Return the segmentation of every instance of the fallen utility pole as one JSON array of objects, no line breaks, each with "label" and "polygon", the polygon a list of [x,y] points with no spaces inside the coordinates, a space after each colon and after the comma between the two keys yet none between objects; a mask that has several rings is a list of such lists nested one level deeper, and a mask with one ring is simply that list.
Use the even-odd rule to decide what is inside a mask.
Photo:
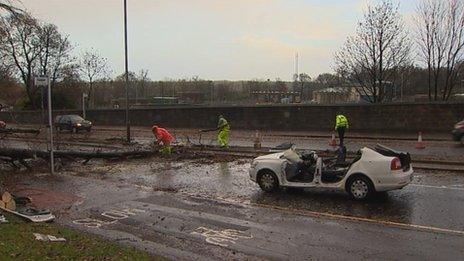
[{"label": "fallen utility pole", "polygon": [[5,129],[0,129],[0,134],[39,134],[40,132],[40,130],[38,129],[25,129],[11,128],[7,128]]},{"label": "fallen utility pole", "polygon": [[[89,160],[92,159],[116,159],[120,158],[143,157],[147,157],[155,155],[156,152],[152,150],[142,150],[126,151],[104,152],[99,151],[95,152],[79,151],[70,151],[58,150],[54,152],[54,157],[59,158],[75,159],[77,158]],[[0,148],[0,159],[6,162],[12,163],[14,166],[14,162],[18,161],[22,164],[27,166],[23,160],[39,158],[47,160],[51,159],[48,151],[44,150],[21,149],[15,148]]]}]

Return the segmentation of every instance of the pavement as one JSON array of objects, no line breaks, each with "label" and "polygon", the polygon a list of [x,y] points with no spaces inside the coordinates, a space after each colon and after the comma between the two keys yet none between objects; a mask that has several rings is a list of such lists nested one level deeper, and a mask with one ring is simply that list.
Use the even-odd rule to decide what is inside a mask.
[{"label": "pavement", "polygon": [[42,207],[51,207],[58,216],[57,222],[159,255],[176,260],[216,260],[220,259],[253,260],[280,260],[284,259],[301,260],[319,259],[332,260],[352,260],[367,259],[462,260],[464,255],[464,210],[460,207],[464,199],[464,176],[453,173],[421,172],[415,174],[413,183],[402,190],[393,191],[366,202],[354,202],[343,192],[324,190],[285,190],[272,194],[264,193],[248,177],[249,160],[240,158],[221,161],[215,158],[183,160],[153,158],[114,162],[96,160],[86,165],[75,162],[67,166],[56,176],[41,173],[29,174],[27,179],[10,180],[8,187],[30,196]]}]

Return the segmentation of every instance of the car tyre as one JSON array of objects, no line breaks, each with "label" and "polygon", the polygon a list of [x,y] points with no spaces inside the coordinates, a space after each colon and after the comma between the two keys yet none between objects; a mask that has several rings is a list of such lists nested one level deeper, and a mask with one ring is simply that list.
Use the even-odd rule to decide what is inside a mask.
[{"label": "car tyre", "polygon": [[355,176],[349,180],[349,182],[347,185],[347,191],[351,197],[355,200],[365,200],[371,197],[375,192],[374,186],[373,186],[371,181],[366,177],[362,176]]},{"label": "car tyre", "polygon": [[76,134],[78,131],[79,130],[75,127],[72,128],[72,133]]},{"label": "car tyre", "polygon": [[266,192],[272,192],[276,191],[279,187],[279,183],[277,178],[274,172],[270,171],[263,171],[259,176],[258,183],[261,189]]},{"label": "car tyre", "polygon": [[91,132],[91,128],[87,128],[86,130],[87,132]]}]

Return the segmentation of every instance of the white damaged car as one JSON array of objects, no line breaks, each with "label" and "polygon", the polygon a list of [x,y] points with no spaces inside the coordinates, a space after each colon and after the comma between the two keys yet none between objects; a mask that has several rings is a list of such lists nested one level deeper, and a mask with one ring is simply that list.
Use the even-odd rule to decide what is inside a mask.
[{"label": "white damaged car", "polygon": [[261,189],[267,192],[275,191],[280,187],[307,188],[327,188],[344,190],[353,198],[357,200],[365,200],[377,192],[384,192],[403,188],[413,180],[413,170],[409,153],[399,152],[378,144],[374,149],[366,148],[359,150],[355,158],[350,162],[340,161],[340,158],[322,159],[313,151],[309,152],[297,153],[293,148],[285,151],[255,158],[252,163],[249,173],[251,179],[259,185]]}]

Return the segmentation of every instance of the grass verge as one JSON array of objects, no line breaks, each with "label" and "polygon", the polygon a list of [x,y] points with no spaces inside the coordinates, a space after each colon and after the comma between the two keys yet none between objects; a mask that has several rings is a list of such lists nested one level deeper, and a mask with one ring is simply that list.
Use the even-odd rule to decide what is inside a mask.
[{"label": "grass verge", "polygon": [[[5,214],[9,223],[0,223],[0,260],[45,260],[49,259],[54,260],[159,260],[146,253],[138,250],[132,247],[126,247],[105,240],[97,236],[84,233],[73,230],[51,223],[35,223],[27,222],[10,214]],[[45,242],[36,240],[33,233],[37,233],[65,238],[67,242]]]}]

